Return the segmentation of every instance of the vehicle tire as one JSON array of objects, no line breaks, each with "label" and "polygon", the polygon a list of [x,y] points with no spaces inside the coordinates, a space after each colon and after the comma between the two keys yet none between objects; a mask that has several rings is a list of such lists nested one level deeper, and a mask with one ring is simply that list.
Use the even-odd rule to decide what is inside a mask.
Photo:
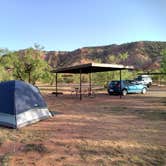
[{"label": "vehicle tire", "polygon": [[112,95],[112,93],[110,92],[107,93],[110,95]]},{"label": "vehicle tire", "polygon": [[112,94],[109,90],[109,88],[107,91],[109,95],[113,95]]},{"label": "vehicle tire", "polygon": [[125,96],[127,95],[127,90],[125,89],[122,90],[122,95]]},{"label": "vehicle tire", "polygon": [[148,89],[144,88],[142,90],[142,94],[146,94],[147,90]]},{"label": "vehicle tire", "polygon": [[151,81],[148,85],[148,87],[149,89],[152,84]]}]

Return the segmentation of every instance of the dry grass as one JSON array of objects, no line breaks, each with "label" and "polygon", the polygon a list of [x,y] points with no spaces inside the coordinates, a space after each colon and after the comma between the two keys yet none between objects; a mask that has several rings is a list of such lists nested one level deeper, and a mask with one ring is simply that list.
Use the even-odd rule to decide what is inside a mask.
[{"label": "dry grass", "polygon": [[165,128],[166,124],[166,96],[163,95],[163,91],[153,89],[146,95],[129,95],[120,100],[119,96],[110,96],[103,94],[97,95],[97,98],[85,98],[80,103],[79,99],[69,95],[64,95],[57,98],[53,95],[49,93],[43,93],[50,109],[54,114],[53,118],[36,123],[18,130],[14,130],[1,127],[0,130],[0,165],[22,166],[26,165],[55,166],[108,166],[112,165],[119,166],[126,166],[130,165],[135,166],[162,166],[166,165],[166,132]]},{"label": "dry grass", "polygon": [[22,151],[24,152],[28,152],[31,151],[41,153],[48,153],[48,151],[46,147],[42,144],[27,144],[23,147]]}]

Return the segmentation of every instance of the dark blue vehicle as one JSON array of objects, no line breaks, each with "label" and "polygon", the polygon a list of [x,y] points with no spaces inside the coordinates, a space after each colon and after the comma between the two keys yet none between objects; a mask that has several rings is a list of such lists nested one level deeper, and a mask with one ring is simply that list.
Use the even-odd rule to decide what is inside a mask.
[{"label": "dark blue vehicle", "polygon": [[109,94],[111,95],[112,94],[121,94],[125,96],[126,95],[129,93],[140,93],[145,94],[147,91],[147,86],[142,84],[138,84],[138,83],[127,80],[122,80],[121,83],[121,88],[120,85],[120,81],[111,81],[108,85],[108,89],[107,89]]}]

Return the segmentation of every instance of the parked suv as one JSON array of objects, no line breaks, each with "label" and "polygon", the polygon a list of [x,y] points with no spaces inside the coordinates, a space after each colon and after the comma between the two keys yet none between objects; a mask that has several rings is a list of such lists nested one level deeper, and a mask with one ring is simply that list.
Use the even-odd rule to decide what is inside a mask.
[{"label": "parked suv", "polygon": [[125,96],[126,95],[129,93],[140,93],[145,94],[147,91],[147,86],[143,84],[138,84],[138,83],[126,80],[122,80],[121,83],[121,89],[120,86],[120,81],[111,81],[108,85],[108,89],[107,89],[109,94],[111,95],[112,94],[121,94]]},{"label": "parked suv", "polygon": [[140,83],[146,85],[148,87],[150,87],[152,84],[152,80],[150,76],[148,75],[141,75],[137,77],[134,81],[136,81],[136,83]]}]

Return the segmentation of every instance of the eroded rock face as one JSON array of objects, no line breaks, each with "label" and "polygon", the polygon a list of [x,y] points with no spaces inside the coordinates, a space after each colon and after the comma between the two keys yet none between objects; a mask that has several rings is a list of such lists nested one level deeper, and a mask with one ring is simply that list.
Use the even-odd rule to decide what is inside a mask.
[{"label": "eroded rock face", "polygon": [[[166,42],[146,41],[142,41],[140,42],[135,42],[118,45],[115,44],[106,46],[86,47],[81,48],[73,51],[43,51],[43,56],[46,61],[54,68],[59,67],[63,67],[80,64],[85,63],[93,62],[106,63],[112,63],[128,65],[132,65],[137,69],[146,70],[157,69],[160,67],[161,57],[160,52],[164,49],[166,49]],[[125,53],[129,54],[126,60],[120,58],[120,54],[124,54]],[[24,50],[20,50],[22,51],[19,51],[22,57],[23,51]]]},{"label": "eroded rock face", "polygon": [[[59,51],[59,52],[55,51],[51,51],[45,52],[46,56],[45,58],[52,67],[54,67],[58,66],[58,67],[75,65],[76,64],[92,62],[111,63],[120,63],[126,65],[131,65],[135,66],[135,68],[139,69],[143,69],[147,70],[152,69],[156,69],[160,66],[161,56],[160,54],[161,50],[166,49],[166,42],[158,42],[143,41],[139,42],[135,42],[118,45],[113,45],[94,47],[86,47],[69,52],[63,52]],[[128,53],[128,58],[124,60],[121,60],[110,62],[109,56],[114,56],[115,58],[113,59],[119,59],[118,57],[120,53]]]}]

